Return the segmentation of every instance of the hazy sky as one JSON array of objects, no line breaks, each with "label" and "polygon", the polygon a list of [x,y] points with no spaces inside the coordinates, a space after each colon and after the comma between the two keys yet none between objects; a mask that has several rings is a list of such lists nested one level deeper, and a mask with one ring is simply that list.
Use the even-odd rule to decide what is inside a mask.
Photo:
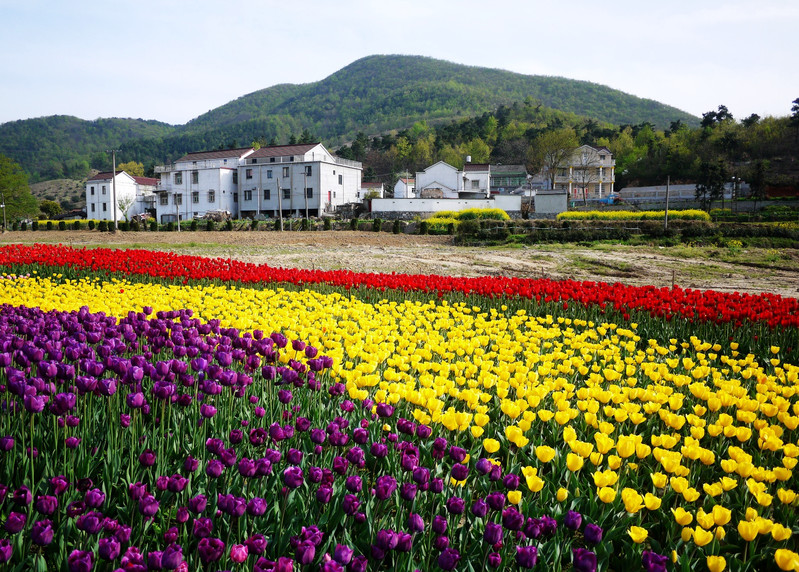
[{"label": "hazy sky", "polygon": [[58,114],[90,119],[102,117],[133,117],[179,124],[248,93],[280,83],[308,83],[322,79],[361,57],[376,54],[423,55],[469,65],[499,68],[525,74],[553,75],[599,83],[642,97],[654,99],[698,116],[723,104],[739,120],[751,114],[788,116],[792,100],[799,98],[799,1],[795,0],[628,0],[598,2],[585,0],[349,0],[189,0],[70,0],[0,0],[0,79],[0,122]]}]

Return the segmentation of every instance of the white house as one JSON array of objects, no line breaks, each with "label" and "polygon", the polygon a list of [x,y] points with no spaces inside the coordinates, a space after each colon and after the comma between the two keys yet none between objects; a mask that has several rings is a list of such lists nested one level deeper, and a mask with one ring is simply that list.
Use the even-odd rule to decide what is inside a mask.
[{"label": "white house", "polygon": [[369,196],[373,198],[383,198],[385,194],[384,184],[379,182],[362,182],[360,191],[358,192],[356,198],[362,201],[365,197]]},{"label": "white house", "polygon": [[204,215],[210,211],[227,211],[236,216],[238,209],[238,169],[245,159],[255,151],[251,147],[216,151],[188,153],[172,164],[155,167],[155,172],[160,178],[157,188],[156,218],[160,223],[182,220],[188,220]]},{"label": "white house", "polygon": [[237,214],[242,218],[270,216],[277,217],[281,210],[284,216],[320,216],[322,212],[333,213],[336,207],[359,201],[358,195],[361,189],[362,163],[339,158],[331,153],[320,143],[310,144],[282,145],[263,147],[247,155],[239,169],[239,193]]},{"label": "white house", "polygon": [[[157,179],[142,177],[134,177],[123,171],[117,171],[114,177],[111,172],[101,172],[88,179],[85,190],[88,219],[114,221],[114,205],[116,208],[116,221],[122,221],[127,220],[132,216],[142,213],[154,202],[154,193],[156,189]],[[114,192],[116,196],[116,206],[114,203]]]},{"label": "white house", "polygon": [[600,199],[613,192],[615,180],[615,161],[610,150],[606,147],[595,148],[589,145],[582,145],[573,151],[568,161],[568,165],[558,166],[554,180],[554,190],[567,190],[570,200]]},{"label": "white house", "polygon": [[462,172],[444,161],[440,161],[427,168],[416,173],[416,189],[417,195],[423,198],[427,196],[438,198],[458,198],[459,191],[463,190]]},{"label": "white house", "polygon": [[394,198],[415,198],[416,183],[415,178],[401,177],[395,185],[393,194]]},{"label": "white house", "polygon": [[472,194],[475,198],[479,197],[489,197],[491,193],[491,165],[487,164],[473,163],[467,162],[464,166],[462,178],[463,182],[462,192]]}]

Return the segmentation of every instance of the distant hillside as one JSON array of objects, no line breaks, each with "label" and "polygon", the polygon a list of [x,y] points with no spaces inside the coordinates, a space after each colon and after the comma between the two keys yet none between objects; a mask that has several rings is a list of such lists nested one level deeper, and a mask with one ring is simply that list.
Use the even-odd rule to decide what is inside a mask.
[{"label": "distant hillside", "polygon": [[190,151],[248,144],[258,138],[283,142],[305,130],[332,147],[352,140],[359,131],[371,137],[392,130],[404,129],[421,120],[436,122],[476,116],[502,106],[531,99],[542,106],[612,124],[637,124],[648,122],[661,129],[678,120],[691,127],[699,124],[698,118],[672,107],[650,100],[642,99],[602,85],[557,77],[529,76],[501,70],[467,66],[424,57],[391,55],[364,57],[319,82],[300,85],[278,85],[246,95],[198,117],[182,126],[135,119],[100,119],[88,122],[73,117],[57,116],[0,124],[0,152],[19,162],[35,181],[63,177],[80,178],[91,168],[108,169],[107,148],[119,148],[121,161],[139,160],[147,166],[168,161]]},{"label": "distant hillside", "polygon": [[128,141],[164,137],[174,132],[175,128],[165,123],[135,119],[100,119],[89,121],[70,116],[51,116],[10,122],[0,125],[0,152],[20,164],[31,176],[32,182],[65,177],[79,179],[87,175],[90,168],[110,170],[111,160],[106,150],[116,148]]}]

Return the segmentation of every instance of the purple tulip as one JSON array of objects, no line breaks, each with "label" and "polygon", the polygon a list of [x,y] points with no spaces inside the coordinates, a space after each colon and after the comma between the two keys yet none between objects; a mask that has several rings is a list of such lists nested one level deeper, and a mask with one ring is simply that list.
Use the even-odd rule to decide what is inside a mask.
[{"label": "purple tulip", "polygon": [[209,518],[198,518],[193,521],[193,536],[200,539],[204,538],[209,537],[212,532],[213,528],[213,521]]},{"label": "purple tulip", "polygon": [[576,572],[596,572],[597,568],[597,557],[595,553],[585,548],[580,547],[572,549],[573,555],[573,567]]},{"label": "purple tulip", "polygon": [[206,564],[217,561],[224,555],[225,544],[221,539],[210,537],[200,539],[197,548],[197,550],[203,563]]},{"label": "purple tulip", "polygon": [[31,533],[31,537],[34,543],[39,546],[47,546],[52,542],[54,535],[54,531],[52,525],[52,521],[48,520],[43,520],[34,522]]},{"label": "purple tulip", "polygon": [[261,555],[265,550],[268,544],[266,538],[260,533],[251,535],[246,541],[245,539],[245,544],[248,548],[249,552],[257,555]]},{"label": "purple tulip", "polygon": [[190,499],[188,503],[188,509],[195,514],[200,514],[206,509],[207,505],[207,496],[200,494]]},{"label": "purple tulip", "polygon": [[283,477],[284,484],[290,488],[295,489],[299,487],[303,484],[303,472],[299,467],[293,466],[284,470]]},{"label": "purple tulip", "polygon": [[147,570],[163,570],[162,561],[163,551],[150,551],[147,555]]},{"label": "purple tulip", "polygon": [[435,515],[433,519],[432,524],[432,529],[434,533],[438,535],[442,535],[446,532],[447,528],[447,519],[439,515]]},{"label": "purple tulip", "polygon": [[388,447],[384,443],[374,442],[370,447],[370,454],[377,458],[385,458],[388,454]]},{"label": "purple tulip", "polygon": [[498,511],[503,509],[505,505],[506,498],[504,494],[500,492],[491,492],[486,498],[486,502],[489,508],[495,511]]},{"label": "purple tulip", "polygon": [[50,479],[51,489],[54,495],[59,496],[69,488],[69,483],[64,476],[57,476]]},{"label": "purple tulip", "polygon": [[397,483],[393,476],[389,475],[383,475],[377,478],[374,494],[378,500],[386,500],[393,494],[397,487]]},{"label": "purple tulip", "polygon": [[642,563],[646,572],[665,572],[667,569],[668,557],[645,549],[642,554]]},{"label": "purple tulip", "polygon": [[466,479],[469,473],[469,468],[465,465],[458,463],[453,466],[451,474],[454,479],[458,481],[462,481]]},{"label": "purple tulip", "polygon": [[130,496],[132,500],[139,500],[144,497],[147,492],[147,486],[140,482],[128,484],[129,497]]},{"label": "purple tulip", "polygon": [[30,413],[38,413],[42,412],[44,408],[47,401],[47,397],[35,395],[25,394],[23,402],[26,410]]},{"label": "purple tulip", "polygon": [[126,397],[126,403],[130,408],[135,409],[141,408],[145,405],[146,401],[144,396],[140,391],[135,393],[128,393]]},{"label": "purple tulip", "polygon": [[68,517],[73,518],[82,515],[86,509],[84,501],[74,501],[67,506],[66,511]]},{"label": "purple tulip", "polygon": [[69,572],[91,572],[93,565],[93,553],[89,551],[72,550],[68,558],[68,566]]},{"label": "purple tulip", "polygon": [[337,544],[334,551],[333,556],[333,560],[344,566],[348,565],[352,561],[354,554],[353,549],[346,545]]},{"label": "purple tulip", "polygon": [[176,570],[183,560],[183,555],[181,546],[173,542],[165,548],[161,556],[161,565],[164,570]]},{"label": "purple tulip", "polygon": [[41,514],[47,516],[53,515],[58,506],[58,502],[57,497],[44,495],[37,497],[34,506],[35,510]]},{"label": "purple tulip", "polygon": [[98,508],[102,506],[106,499],[106,495],[99,489],[95,488],[86,492],[84,500],[87,507],[94,508]]},{"label": "purple tulip", "polygon": [[536,546],[516,546],[516,562],[519,567],[523,568],[532,569],[537,562],[538,556],[538,552]]},{"label": "purple tulip", "polygon": [[0,437],[0,452],[8,452],[12,450],[14,446],[15,442],[14,438],[11,436]]},{"label": "purple tulip", "polygon": [[486,458],[484,457],[478,460],[475,466],[476,469],[480,474],[485,475],[489,473],[493,464]]},{"label": "purple tulip", "polygon": [[415,533],[419,533],[423,532],[424,528],[424,522],[421,516],[415,513],[411,513],[408,518],[407,523],[407,527],[410,531]]},{"label": "purple tulip", "polygon": [[103,530],[103,523],[105,518],[101,512],[92,511],[78,517],[76,521],[76,528],[92,535],[97,534]]},{"label": "purple tulip", "polygon": [[484,499],[478,498],[473,502],[471,509],[471,513],[478,518],[482,518],[486,516],[488,508],[486,501]]},{"label": "purple tulip", "polygon": [[592,523],[588,523],[583,532],[585,538],[588,543],[596,545],[602,541],[603,536],[603,532],[602,528]]},{"label": "purple tulip", "polygon": [[265,500],[258,497],[254,497],[247,503],[246,508],[246,512],[251,516],[261,516],[266,513],[267,508],[267,504]]},{"label": "purple tulip", "polygon": [[303,541],[295,548],[295,558],[298,563],[303,566],[311,564],[315,557],[315,545],[309,541]]},{"label": "purple tulip", "polygon": [[286,456],[286,459],[288,463],[293,465],[297,465],[301,464],[303,457],[303,453],[295,448],[290,448]]},{"label": "purple tulip", "polygon": [[346,514],[352,516],[357,512],[360,505],[360,501],[356,496],[351,494],[347,494],[344,498],[342,503],[342,507],[345,513]]},{"label": "purple tulip", "polygon": [[205,472],[209,477],[213,478],[217,478],[221,475],[225,468],[224,464],[220,461],[216,459],[213,459],[208,461]]},{"label": "purple tulip", "polygon": [[147,467],[152,467],[155,463],[156,459],[156,455],[154,451],[150,449],[146,449],[139,455],[139,461],[142,466]]},{"label": "purple tulip", "polygon": [[444,484],[443,479],[439,478],[433,478],[430,482],[429,488],[430,492],[436,494],[440,494],[443,490]]},{"label": "purple tulip", "polygon": [[458,551],[452,548],[445,548],[437,558],[437,563],[442,570],[449,571],[454,570],[457,566],[460,559],[460,555]]},{"label": "purple tulip", "polygon": [[120,543],[125,544],[129,542],[132,530],[130,526],[126,525],[119,525],[114,535]]},{"label": "purple tulip", "polygon": [[14,491],[12,498],[13,502],[19,506],[26,506],[30,504],[32,500],[32,495],[30,489],[26,486],[22,486]]},{"label": "purple tulip", "polygon": [[118,540],[113,537],[108,538],[101,538],[99,541],[98,552],[98,556],[103,559],[109,561],[115,560],[120,554],[121,550],[121,546]]},{"label": "purple tulip", "polygon": [[463,513],[465,509],[465,503],[463,499],[459,497],[450,497],[446,502],[446,507],[449,513],[458,515]]},{"label": "purple tulip", "polygon": [[215,416],[218,410],[213,406],[208,404],[202,404],[200,408],[200,412],[202,417],[207,418],[211,418]]},{"label": "purple tulip", "polygon": [[582,523],[582,515],[574,510],[569,510],[565,516],[563,524],[567,528],[571,530],[579,530]]},{"label": "purple tulip", "polygon": [[0,540],[0,563],[4,563],[10,561],[13,554],[13,545],[9,539],[4,538]]},{"label": "purple tulip", "polygon": [[519,488],[520,482],[520,477],[515,474],[510,473],[505,475],[503,479],[503,484],[506,488],[510,490],[515,490]]},{"label": "purple tulip", "polygon": [[414,500],[417,494],[418,490],[418,486],[413,483],[406,482],[401,485],[400,490],[400,497],[404,500],[410,502]]},{"label": "purple tulip", "polygon": [[500,554],[496,552],[493,552],[488,555],[487,560],[488,566],[491,568],[499,568],[502,562],[502,559]]},{"label": "purple tulip", "polygon": [[503,529],[501,525],[496,523],[488,522],[485,527],[483,538],[485,542],[492,546],[497,544],[502,541],[503,535]]},{"label": "purple tulip", "polygon": [[150,517],[154,516],[157,512],[159,508],[159,503],[152,495],[146,494],[143,498],[139,500],[138,507],[141,514],[146,517]]},{"label": "purple tulip", "polygon": [[9,514],[4,525],[4,529],[10,534],[15,534],[19,532],[23,529],[25,525],[28,517],[24,514],[11,511]]},{"label": "purple tulip", "polygon": [[521,529],[525,521],[523,516],[515,507],[511,506],[504,510],[502,516],[502,520],[503,526],[507,529],[516,531]]}]

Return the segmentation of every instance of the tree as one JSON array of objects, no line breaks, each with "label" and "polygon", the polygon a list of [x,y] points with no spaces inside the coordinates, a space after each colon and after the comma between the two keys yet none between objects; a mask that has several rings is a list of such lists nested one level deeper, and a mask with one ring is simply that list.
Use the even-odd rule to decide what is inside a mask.
[{"label": "tree", "polygon": [[797,138],[799,138],[799,97],[798,99],[793,100],[791,109],[792,115],[791,113],[790,120],[791,124],[795,127],[796,131]]},{"label": "tree", "polygon": [[573,178],[578,188],[582,191],[584,204],[587,203],[587,189],[591,183],[596,183],[599,179],[599,170],[600,164],[598,154],[591,152],[584,151],[583,153],[578,153],[575,160],[572,165]]},{"label": "tree", "polygon": [[566,166],[573,150],[578,146],[577,136],[573,128],[564,128],[556,130],[545,132],[532,143],[529,172],[543,171],[550,181],[551,188],[553,188],[558,169]]},{"label": "tree", "polygon": [[62,208],[59,202],[52,200],[45,200],[40,201],[39,207],[40,211],[44,214],[47,219],[53,219],[62,212]]},{"label": "tree", "polygon": [[142,162],[129,161],[131,162],[117,164],[116,167],[118,171],[123,171],[131,176],[136,177],[144,177],[144,166]]},{"label": "tree", "polygon": [[703,210],[708,210],[713,201],[723,196],[724,186],[727,181],[728,177],[726,166],[721,160],[716,161],[701,162],[699,168],[699,176],[696,183],[696,199],[701,203]]},{"label": "tree", "polygon": [[135,198],[132,196],[125,196],[117,200],[117,205],[119,209],[122,213],[126,221],[128,221],[128,211],[134,202]]},{"label": "tree", "polygon": [[7,219],[14,220],[33,217],[39,210],[38,203],[31,193],[28,184],[27,176],[19,165],[4,155],[0,154],[0,193],[5,205],[5,211]]},{"label": "tree", "polygon": [[757,160],[751,168],[748,179],[751,191],[751,197],[755,204],[755,209],[758,200],[765,198],[766,174],[769,165],[767,161],[761,160]]}]

